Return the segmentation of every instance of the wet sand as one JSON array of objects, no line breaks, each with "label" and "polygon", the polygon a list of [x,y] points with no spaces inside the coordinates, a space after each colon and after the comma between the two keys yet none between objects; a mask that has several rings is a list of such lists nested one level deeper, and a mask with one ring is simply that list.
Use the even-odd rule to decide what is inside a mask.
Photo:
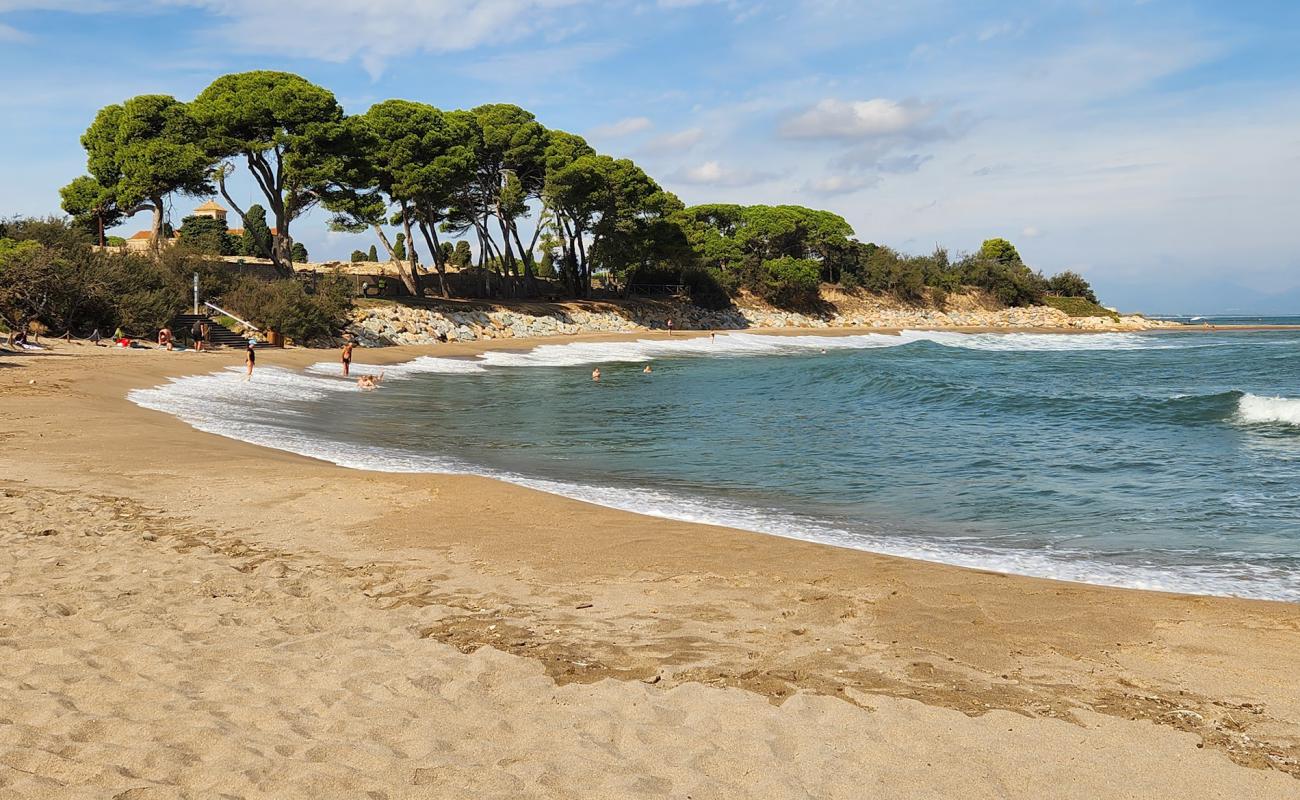
[{"label": "wet sand", "polygon": [[[190,354],[59,345],[53,353],[0,358],[0,797],[695,797],[1293,797],[1300,793],[1300,608],[1290,604],[1141,592],[1001,575],[623,513],[476,477],[363,473],[206,434],[124,400],[129,389],[242,363],[242,352]],[[353,370],[424,354],[470,354],[480,345],[358,351]],[[334,351],[263,351],[258,365],[295,368],[338,357]]]}]

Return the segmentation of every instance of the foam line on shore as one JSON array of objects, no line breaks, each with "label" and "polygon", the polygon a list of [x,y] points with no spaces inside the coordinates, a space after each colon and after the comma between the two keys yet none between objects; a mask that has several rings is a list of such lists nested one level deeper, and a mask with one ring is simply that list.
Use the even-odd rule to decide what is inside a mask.
[{"label": "foam line on shore", "polygon": [[[348,380],[272,367],[260,368],[252,382],[241,381],[242,368],[234,367],[207,375],[178,378],[162,386],[132,391],[127,397],[138,405],[177,416],[198,430],[338,464],[347,468],[400,473],[474,474],[614,509],[680,521],[704,523],[885,554],[980,569],[1111,586],[1300,602],[1294,559],[1277,558],[1277,566],[1240,563],[1171,566],[1101,563],[1081,552],[996,549],[939,537],[932,538],[838,527],[823,520],[772,509],[746,507],[718,498],[706,498],[660,490],[568,482],[484,469],[472,463],[438,454],[342,442],[298,429],[310,403],[330,392],[356,390]],[[1300,413],[1300,401],[1243,395],[1260,401],[1270,419]],[[474,362],[428,358],[421,362],[419,371],[441,371],[449,361],[469,366],[451,368],[464,372],[484,369]]]},{"label": "foam line on shore", "polygon": [[[491,350],[472,358],[423,356],[401,364],[384,367],[386,379],[399,379],[420,374],[462,374],[482,372],[490,368],[558,367],[613,363],[640,363],[668,357],[733,357],[789,355],[821,351],[878,349],[926,343],[945,347],[996,352],[1032,352],[1130,350],[1184,346],[1142,334],[1124,333],[1063,334],[1001,333],[966,333],[904,330],[898,334],[874,333],[829,336],[813,334],[781,335],[732,332],[713,337],[691,336],[620,341],[539,344],[523,351]],[[310,375],[341,376],[339,362],[322,362],[307,368]],[[354,364],[354,371],[376,372],[378,368]]]}]

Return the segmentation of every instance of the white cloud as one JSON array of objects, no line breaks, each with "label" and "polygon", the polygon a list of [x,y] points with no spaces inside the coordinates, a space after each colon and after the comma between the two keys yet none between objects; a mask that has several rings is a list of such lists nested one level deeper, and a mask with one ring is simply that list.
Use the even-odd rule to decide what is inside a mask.
[{"label": "white cloud", "polygon": [[6,24],[0,23],[0,42],[17,43],[28,41],[31,37],[26,33]]},{"label": "white cloud", "polygon": [[273,53],[279,57],[308,57],[337,63],[357,59],[373,76],[381,73],[387,60],[410,53],[442,53],[472,50],[483,46],[508,44],[558,29],[553,11],[589,3],[593,0],[424,0],[412,3],[407,0],[247,0],[155,0],[130,3],[120,0],[0,0],[0,13],[21,10],[57,10],[95,12],[141,13],[185,7],[198,8],[217,20],[216,31],[227,46],[253,53]]},{"label": "white cloud", "polygon": [[589,133],[594,138],[613,138],[626,136],[647,130],[653,126],[649,118],[642,116],[633,116],[624,118],[608,124],[595,127]]},{"label": "white cloud", "polygon": [[788,120],[780,128],[781,134],[789,139],[864,139],[902,134],[920,127],[933,116],[933,109],[924,105],[881,98],[859,101],[844,101],[828,97]]},{"label": "white cloud", "polygon": [[850,194],[877,185],[880,180],[879,176],[872,176],[837,174],[808,182],[803,189],[808,192],[824,195],[837,195]]},{"label": "white cloud", "polygon": [[765,182],[776,178],[776,174],[726,166],[715,160],[710,160],[696,166],[680,170],[675,174],[676,179],[687,184],[724,187],[743,187]]},{"label": "white cloud", "polygon": [[1038,238],[1041,234],[1040,230],[1036,227],[1032,226],[1028,226],[1022,229],[1022,236],[1029,238]]},{"label": "white cloud", "polygon": [[646,153],[665,154],[678,153],[688,151],[702,140],[704,136],[703,129],[696,127],[656,137],[645,144],[641,149]]}]

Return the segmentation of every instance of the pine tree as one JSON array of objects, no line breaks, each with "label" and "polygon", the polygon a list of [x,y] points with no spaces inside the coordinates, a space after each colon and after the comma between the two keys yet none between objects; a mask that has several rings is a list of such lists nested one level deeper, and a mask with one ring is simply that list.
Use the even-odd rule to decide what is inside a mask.
[{"label": "pine tree", "polygon": [[368,256],[368,260],[372,262],[377,262],[379,261],[376,245],[372,244],[369,249]]},{"label": "pine tree", "polygon": [[456,242],[453,256],[451,263],[459,270],[463,270],[468,268],[472,262],[472,254],[470,246],[468,242],[464,240],[460,240]]},{"label": "pine tree", "polygon": [[295,242],[291,250],[291,258],[294,263],[305,263],[308,261],[309,255],[307,250],[303,244]]},{"label": "pine tree", "polygon": [[397,233],[395,243],[393,250],[396,260],[405,260],[407,256],[406,250],[405,235],[404,233]]},{"label": "pine tree", "polygon": [[244,229],[239,248],[241,255],[258,258],[270,258],[272,245],[270,230],[266,223],[266,210],[259,204],[254,204],[248,208],[244,218]]}]

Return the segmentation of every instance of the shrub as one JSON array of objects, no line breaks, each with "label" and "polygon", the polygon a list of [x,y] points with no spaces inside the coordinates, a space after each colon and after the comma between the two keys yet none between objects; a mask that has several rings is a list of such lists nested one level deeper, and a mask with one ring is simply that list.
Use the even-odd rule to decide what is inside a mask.
[{"label": "shrub", "polygon": [[709,310],[719,310],[728,308],[732,305],[729,293],[711,271],[702,269],[687,269],[682,276],[682,282],[686,286],[691,302],[696,305]]},{"label": "shrub", "polygon": [[1043,298],[1044,304],[1062,311],[1072,317],[1108,317],[1118,322],[1119,315],[1115,312],[1105,308],[1084,297],[1065,297],[1049,295]]},{"label": "shrub", "polygon": [[1068,270],[1060,273],[1049,279],[1047,283],[1047,290],[1050,294],[1062,297],[1070,297],[1083,298],[1094,304],[1098,303],[1096,294],[1086,279],[1081,275],[1073,271]]},{"label": "shrub", "polygon": [[785,256],[780,258],[762,261],[755,288],[765,300],[779,306],[801,306],[815,303],[818,298],[820,271],[820,263],[811,259],[802,259]]},{"label": "shrub", "polygon": [[267,329],[275,330],[299,342],[304,342],[333,336],[347,324],[347,317],[352,305],[350,288],[345,295],[339,288],[347,285],[347,280],[341,276],[331,276],[323,281],[325,290],[318,286],[316,293],[308,294],[300,282],[291,279],[267,282],[251,278],[242,279],[223,298],[223,303],[246,319]]}]

